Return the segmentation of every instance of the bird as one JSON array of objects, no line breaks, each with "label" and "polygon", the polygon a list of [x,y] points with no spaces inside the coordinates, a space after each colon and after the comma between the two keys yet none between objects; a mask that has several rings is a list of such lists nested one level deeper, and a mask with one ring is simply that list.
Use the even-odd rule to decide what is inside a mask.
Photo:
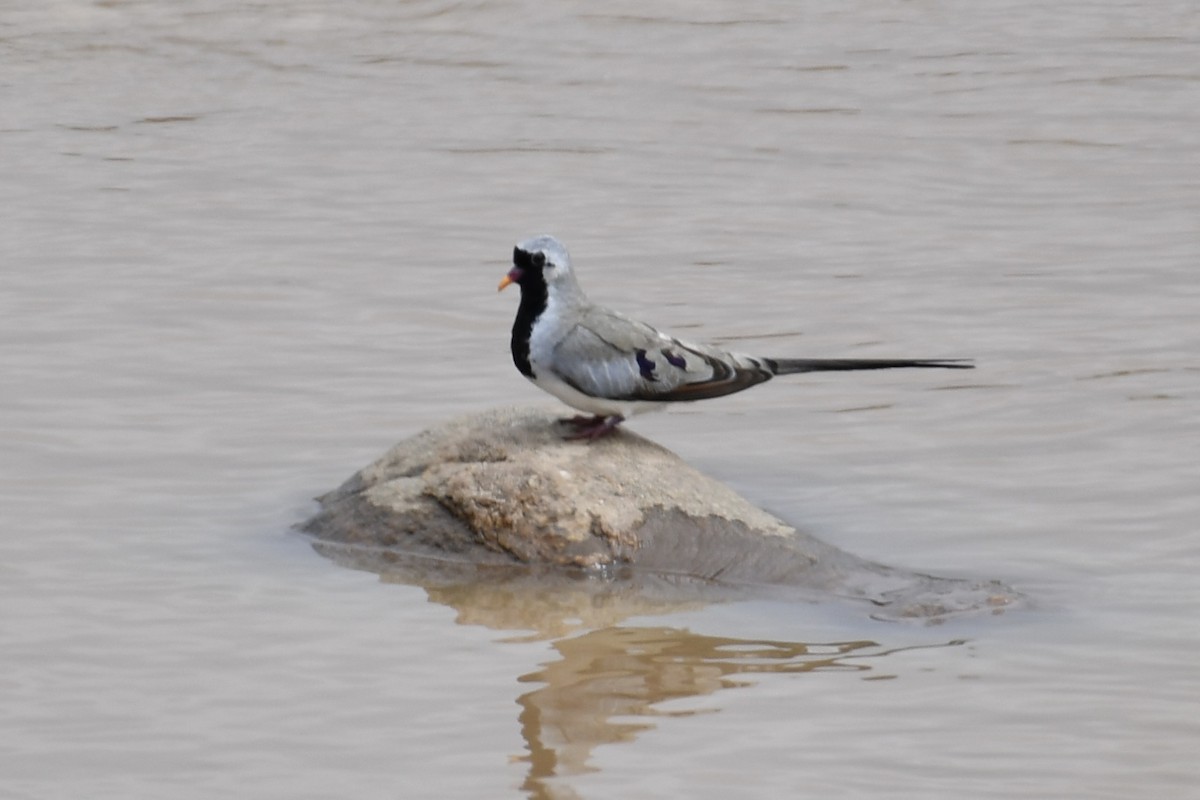
[{"label": "bird", "polygon": [[499,283],[498,292],[516,283],[521,294],[511,336],[511,355],[517,370],[537,386],[569,406],[587,414],[561,420],[572,428],[565,439],[593,440],[609,435],[632,414],[658,409],[672,403],[691,402],[734,394],[782,375],[811,372],[913,368],[971,369],[970,359],[905,359],[773,358],[746,355],[680,339],[620,313],[590,301],[578,283],[567,248],[551,235],[538,235],[515,244],[512,267]]}]

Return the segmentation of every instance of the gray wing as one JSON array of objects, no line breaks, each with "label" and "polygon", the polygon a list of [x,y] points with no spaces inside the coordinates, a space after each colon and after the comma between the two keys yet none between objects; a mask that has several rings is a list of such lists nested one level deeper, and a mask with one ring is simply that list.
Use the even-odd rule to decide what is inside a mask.
[{"label": "gray wing", "polygon": [[716,349],[679,340],[611,310],[593,306],[585,310],[555,346],[553,355],[555,372],[572,387],[587,395],[622,401],[647,401],[662,402],[700,400],[734,393],[770,379],[774,374],[762,360],[724,352]]}]

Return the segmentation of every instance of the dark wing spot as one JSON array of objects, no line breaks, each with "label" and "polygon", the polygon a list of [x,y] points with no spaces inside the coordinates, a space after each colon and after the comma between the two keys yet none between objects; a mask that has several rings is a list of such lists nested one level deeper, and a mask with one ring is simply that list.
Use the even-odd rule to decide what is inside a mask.
[{"label": "dark wing spot", "polygon": [[637,349],[635,352],[636,360],[642,377],[648,381],[658,381],[654,375],[654,371],[656,367],[656,363],[647,357],[647,351],[643,349]]},{"label": "dark wing spot", "polygon": [[687,361],[683,356],[675,355],[672,351],[663,349],[661,352],[668,362],[668,363],[677,368],[686,370],[687,366]]}]

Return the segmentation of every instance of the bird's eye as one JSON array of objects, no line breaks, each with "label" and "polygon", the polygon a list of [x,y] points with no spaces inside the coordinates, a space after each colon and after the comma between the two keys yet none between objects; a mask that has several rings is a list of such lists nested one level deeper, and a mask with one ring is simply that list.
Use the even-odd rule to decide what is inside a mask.
[{"label": "bird's eye", "polygon": [[[545,255],[541,252],[535,252],[532,256],[532,263],[535,268],[542,268],[547,266]],[[550,266],[554,266],[551,263]]]}]

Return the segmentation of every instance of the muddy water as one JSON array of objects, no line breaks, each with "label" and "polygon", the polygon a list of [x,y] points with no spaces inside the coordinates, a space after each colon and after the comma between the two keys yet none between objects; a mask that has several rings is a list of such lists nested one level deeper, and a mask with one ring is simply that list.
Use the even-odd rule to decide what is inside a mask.
[{"label": "muddy water", "polygon": [[[1200,21],[1190,3],[1124,4],[690,4],[302,3],[261,5],[196,0],[179,3],[8,3],[2,14],[3,272],[0,281],[0,704],[0,774],[9,797],[731,797],[1192,797],[1197,778],[1200,465],[1195,455],[1200,374],[1200,76],[1195,57]],[[423,589],[336,567],[286,531],[327,490],[399,438],[456,412],[541,399],[508,363],[507,331],[516,298],[493,293],[513,241],[543,231],[567,241],[590,294],[676,332],[770,355],[975,356],[976,373],[850,375],[783,380],[737,397],[634,421],[634,427],[798,525],[851,552],[903,567],[1008,581],[1035,600],[1029,610],[926,628],[879,623],[846,603],[605,604],[567,586],[517,594],[492,586]]]}]

